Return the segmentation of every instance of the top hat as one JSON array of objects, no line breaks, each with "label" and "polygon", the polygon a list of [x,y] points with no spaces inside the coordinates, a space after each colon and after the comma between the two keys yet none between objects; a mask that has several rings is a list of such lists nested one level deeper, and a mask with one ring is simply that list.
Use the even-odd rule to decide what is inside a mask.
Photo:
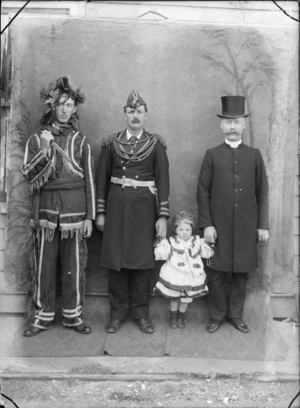
[{"label": "top hat", "polygon": [[223,96],[225,97],[221,97],[222,105],[222,113],[221,115],[217,114],[218,117],[223,118],[228,118],[245,117],[245,118],[249,116],[249,114],[245,114],[244,110],[245,98],[246,97],[240,96]]},{"label": "top hat", "polygon": [[146,104],[144,100],[142,98],[137,91],[133,90],[134,91],[131,91],[128,97],[125,107],[130,107],[134,109],[135,109],[142,105],[146,106]]}]

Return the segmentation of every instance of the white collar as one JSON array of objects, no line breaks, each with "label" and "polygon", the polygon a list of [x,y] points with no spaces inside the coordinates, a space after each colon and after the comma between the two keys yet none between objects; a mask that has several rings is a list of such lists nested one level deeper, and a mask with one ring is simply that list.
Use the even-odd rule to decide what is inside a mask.
[{"label": "white collar", "polygon": [[[128,140],[133,136],[129,131],[127,128],[127,140]],[[143,130],[135,137],[139,140],[143,132]]]},{"label": "white collar", "polygon": [[236,148],[242,143],[242,139],[241,139],[237,141],[230,141],[225,138],[225,143],[229,145],[232,148]]}]

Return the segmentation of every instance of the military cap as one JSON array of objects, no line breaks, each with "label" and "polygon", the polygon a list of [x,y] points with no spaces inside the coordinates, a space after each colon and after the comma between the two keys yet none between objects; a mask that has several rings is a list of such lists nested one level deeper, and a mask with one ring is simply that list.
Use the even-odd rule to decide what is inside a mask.
[{"label": "military cap", "polygon": [[135,109],[143,105],[146,107],[146,103],[142,98],[137,91],[133,90],[134,91],[131,91],[128,97],[127,102],[125,106],[125,108],[128,107]]}]

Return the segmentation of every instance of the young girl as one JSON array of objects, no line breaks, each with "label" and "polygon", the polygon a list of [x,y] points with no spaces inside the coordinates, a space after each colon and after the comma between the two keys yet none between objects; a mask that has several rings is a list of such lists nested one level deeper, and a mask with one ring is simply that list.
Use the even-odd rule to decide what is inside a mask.
[{"label": "young girl", "polygon": [[173,217],[173,224],[175,235],[168,239],[163,239],[156,243],[154,251],[156,260],[168,260],[161,268],[158,281],[154,289],[170,300],[170,318],[169,325],[172,329],[177,327],[181,328],[185,328],[185,314],[189,303],[193,302],[193,298],[204,296],[208,293],[208,289],[206,285],[206,276],[201,258],[210,258],[213,254],[213,250],[197,235],[193,235],[194,223],[193,216],[185,211],[180,211]]}]

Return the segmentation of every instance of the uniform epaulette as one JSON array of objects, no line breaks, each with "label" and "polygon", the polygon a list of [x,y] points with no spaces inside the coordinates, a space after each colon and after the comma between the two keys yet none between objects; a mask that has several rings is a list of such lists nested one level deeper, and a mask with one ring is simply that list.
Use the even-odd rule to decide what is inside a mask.
[{"label": "uniform epaulette", "polygon": [[101,142],[101,147],[108,146],[112,143],[113,139],[117,136],[117,133],[113,133],[115,134],[111,134],[103,138]]},{"label": "uniform epaulette", "polygon": [[167,145],[165,140],[163,136],[156,134],[154,135],[163,146],[163,147],[167,148]]}]

